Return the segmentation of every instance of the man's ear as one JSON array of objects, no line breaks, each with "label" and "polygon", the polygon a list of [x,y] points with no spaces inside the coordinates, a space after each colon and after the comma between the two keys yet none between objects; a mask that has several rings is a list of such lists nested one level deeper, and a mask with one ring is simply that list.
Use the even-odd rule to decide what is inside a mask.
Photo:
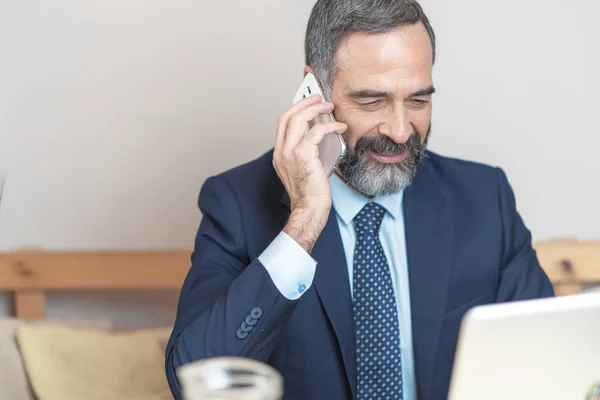
[{"label": "man's ear", "polygon": [[314,75],[314,68],[313,70],[312,66],[308,65],[304,67],[304,77],[309,73],[313,73]]}]

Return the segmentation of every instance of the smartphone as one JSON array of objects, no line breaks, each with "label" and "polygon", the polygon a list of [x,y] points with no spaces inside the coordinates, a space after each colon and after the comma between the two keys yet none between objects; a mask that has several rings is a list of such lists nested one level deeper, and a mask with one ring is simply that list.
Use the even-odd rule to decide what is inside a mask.
[{"label": "smartphone", "polygon": [[[328,177],[334,172],[346,151],[346,145],[341,135],[337,134],[328,134],[323,139],[319,145],[319,157]],[[323,102],[327,101],[315,77],[312,73],[308,73],[299,87],[293,100],[294,105],[295,104],[305,98],[315,94],[319,94]],[[335,121],[333,113],[320,115],[316,118],[308,123],[308,128],[305,134],[317,123],[331,122]]]}]

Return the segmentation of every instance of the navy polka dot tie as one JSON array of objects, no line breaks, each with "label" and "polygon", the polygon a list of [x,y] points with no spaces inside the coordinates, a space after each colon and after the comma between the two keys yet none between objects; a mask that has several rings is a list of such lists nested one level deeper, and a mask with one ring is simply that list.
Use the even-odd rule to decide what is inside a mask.
[{"label": "navy polka dot tie", "polygon": [[354,254],[353,295],[353,305],[357,344],[357,400],[395,399],[402,400],[401,358],[399,324],[395,296],[388,263],[379,238],[379,230],[386,211],[383,207],[375,203],[368,203],[354,219],[357,239]]}]

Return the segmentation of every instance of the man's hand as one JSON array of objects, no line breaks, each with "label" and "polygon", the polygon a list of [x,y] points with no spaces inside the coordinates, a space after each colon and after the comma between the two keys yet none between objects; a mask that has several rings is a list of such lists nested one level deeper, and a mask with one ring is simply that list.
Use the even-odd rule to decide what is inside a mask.
[{"label": "man's hand", "polygon": [[308,123],[319,115],[332,112],[334,107],[332,103],[322,103],[320,95],[313,95],[297,103],[279,118],[273,163],[275,169],[286,189],[290,198],[291,206],[291,213],[288,222],[283,231],[292,238],[310,254],[327,221],[332,203],[331,189],[325,172],[319,158],[318,146],[326,134],[343,134],[347,128],[346,124],[338,122],[318,123],[304,135],[308,127]]}]

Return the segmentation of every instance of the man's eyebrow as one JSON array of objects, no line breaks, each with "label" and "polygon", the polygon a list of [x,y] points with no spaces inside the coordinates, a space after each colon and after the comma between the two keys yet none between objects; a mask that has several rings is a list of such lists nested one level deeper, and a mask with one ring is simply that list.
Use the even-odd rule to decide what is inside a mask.
[{"label": "man's eyebrow", "polygon": [[[393,93],[385,91],[378,90],[372,89],[359,89],[351,91],[347,95],[347,97],[353,99],[365,99],[372,98],[389,97],[393,97]],[[437,91],[433,86],[427,87],[429,88],[419,90],[411,94],[409,97],[413,97],[428,96],[433,94]]]},{"label": "man's eyebrow", "polygon": [[435,86],[431,86],[427,88],[426,89],[420,90],[411,94],[409,97],[415,97],[428,96],[434,94],[436,91],[437,90],[433,87]]},{"label": "man's eyebrow", "polygon": [[359,90],[354,90],[348,93],[347,97],[354,99],[374,98],[383,97],[391,97],[394,95],[390,92],[382,91],[381,90],[367,89],[357,89]]}]

